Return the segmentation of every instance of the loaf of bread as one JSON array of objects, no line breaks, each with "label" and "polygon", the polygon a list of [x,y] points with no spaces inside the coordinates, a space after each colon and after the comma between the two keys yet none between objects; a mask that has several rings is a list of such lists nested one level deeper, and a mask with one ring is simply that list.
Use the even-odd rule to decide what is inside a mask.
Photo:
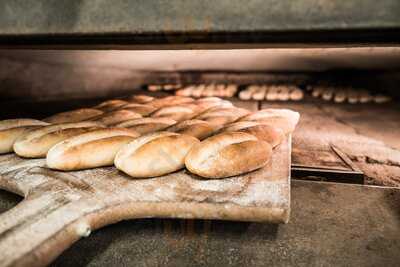
[{"label": "loaf of bread", "polygon": [[176,123],[176,121],[168,118],[139,118],[141,119],[137,119],[126,121],[122,123],[116,125],[116,127],[130,128],[141,134],[145,134],[149,133],[163,130],[167,128]]},{"label": "loaf of bread", "polygon": [[167,96],[169,97],[158,98],[160,99],[155,99],[151,102],[149,104],[157,108],[161,108],[161,107],[177,105],[193,102],[194,100],[194,99],[190,97],[176,96]]},{"label": "loaf of bread", "polygon": [[218,130],[218,127],[209,123],[205,121],[199,120],[188,120],[181,122],[174,125],[168,128],[167,130],[176,133],[189,135],[195,137],[200,140],[202,140],[210,136]]},{"label": "loaf of bread", "polygon": [[139,134],[133,130],[121,128],[110,128],[106,129],[98,129],[69,138],[55,145],[48,151],[46,159],[47,166],[52,169],[62,170],[66,171],[87,169],[92,168],[113,165],[114,160],[117,153],[122,147],[139,136]]},{"label": "loaf of bread", "polygon": [[15,142],[20,136],[24,134],[28,131],[36,128],[44,126],[49,125],[48,123],[42,121],[31,119],[11,119],[7,120],[0,121],[0,154],[8,153],[13,152],[13,146]]},{"label": "loaf of bread", "polygon": [[269,125],[276,128],[279,128],[286,134],[292,133],[295,129],[300,117],[299,113],[286,109],[266,109],[248,115],[242,118],[241,121],[256,121],[261,122],[265,125]]},{"label": "loaf of bread", "polygon": [[101,103],[93,107],[94,109],[98,109],[103,111],[104,112],[108,112],[113,111],[127,104],[128,104],[128,102],[123,100],[118,99],[114,99],[112,100],[108,100]]},{"label": "loaf of bread", "polygon": [[121,123],[125,121],[141,118],[143,117],[138,113],[131,111],[123,109],[114,111],[106,113],[105,113],[91,120],[94,120],[99,122],[107,126],[110,126],[115,125]]},{"label": "loaf of bread", "polygon": [[143,104],[149,103],[155,99],[154,97],[145,95],[133,95],[127,98],[127,99],[130,103],[134,103]]},{"label": "loaf of bread", "polygon": [[169,132],[158,132],[139,137],[121,149],[117,154],[114,163],[117,168],[130,176],[140,178],[160,176],[168,174],[183,168],[186,155],[192,147],[200,142],[197,138],[191,136]]},{"label": "loaf of bread", "polygon": [[154,107],[150,105],[144,104],[135,103],[131,103],[120,107],[123,109],[128,110],[141,114],[142,116],[146,116],[150,114],[156,110],[157,108]]},{"label": "loaf of bread", "polygon": [[265,141],[269,143],[273,148],[280,144],[284,138],[284,132],[279,128],[273,127],[269,125],[263,124],[263,122],[253,121],[240,121],[228,125],[220,131],[227,132],[238,131],[248,133],[254,135],[259,140]]},{"label": "loaf of bread", "polygon": [[223,178],[238,175],[255,170],[264,166],[269,162],[272,154],[272,147],[266,142],[258,140],[256,137],[250,134],[239,132],[226,132],[208,138],[193,147],[186,156],[185,163],[186,168],[191,172],[205,178]]},{"label": "loaf of bread", "polygon": [[172,119],[176,121],[182,121],[187,120],[195,116],[197,114],[193,111],[192,107],[190,107],[183,105],[177,105],[173,106],[169,106],[163,107],[154,112],[151,116],[151,117],[160,118],[167,118]]},{"label": "loaf of bread", "polygon": [[70,123],[60,124],[45,126],[35,130],[31,130],[26,134],[17,139],[13,146],[14,152],[20,156],[30,158],[38,158],[45,157],[49,149],[56,144],[64,140],[77,135],[102,127],[101,124],[94,122],[81,122],[79,123]]},{"label": "loaf of bread", "polygon": [[198,119],[206,121],[216,126],[222,127],[225,125],[233,122],[250,113],[249,111],[245,109],[232,107],[224,108],[216,107],[218,108],[213,108],[203,113],[196,117],[196,119]]},{"label": "loaf of bread", "polygon": [[43,121],[54,124],[59,123],[69,123],[85,121],[103,114],[103,111],[97,109],[87,108],[81,108],[83,109],[79,109],[60,113],[54,115],[44,119]]}]

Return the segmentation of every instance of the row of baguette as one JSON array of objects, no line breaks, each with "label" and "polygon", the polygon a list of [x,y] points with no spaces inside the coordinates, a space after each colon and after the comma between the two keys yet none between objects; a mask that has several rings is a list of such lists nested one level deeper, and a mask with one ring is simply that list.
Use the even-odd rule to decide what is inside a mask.
[{"label": "row of baguette", "polygon": [[86,108],[60,113],[42,120],[20,119],[0,121],[0,153],[14,152],[23,158],[46,158],[47,167],[62,171],[78,170],[113,165],[130,176],[139,178],[160,176],[176,171],[185,167],[191,172],[205,178],[222,178],[237,175],[257,169],[268,163],[272,153],[272,149],[282,141],[285,135],[293,131],[299,119],[299,113],[283,109],[267,109],[252,113],[247,110],[235,107],[228,101],[213,97],[195,100],[189,97],[173,96],[161,98],[139,95],[123,100],[109,100],[91,108]]}]

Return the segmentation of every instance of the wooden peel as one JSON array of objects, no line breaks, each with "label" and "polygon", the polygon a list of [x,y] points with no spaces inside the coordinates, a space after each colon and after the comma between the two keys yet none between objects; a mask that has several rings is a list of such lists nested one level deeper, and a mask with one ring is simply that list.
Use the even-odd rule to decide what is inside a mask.
[{"label": "wooden peel", "polygon": [[48,264],[80,238],[88,236],[93,230],[122,220],[153,217],[214,219],[284,223],[288,221],[290,210],[290,162],[291,142],[290,136],[275,149],[270,163],[262,169],[240,176],[216,180],[203,180],[184,170],[166,176],[148,179],[134,179],[123,174],[113,167],[71,172],[61,172],[50,170],[44,167],[45,159],[25,160],[12,154],[0,156],[0,188],[22,195],[26,198],[14,208],[0,215],[0,266],[43,266]]}]

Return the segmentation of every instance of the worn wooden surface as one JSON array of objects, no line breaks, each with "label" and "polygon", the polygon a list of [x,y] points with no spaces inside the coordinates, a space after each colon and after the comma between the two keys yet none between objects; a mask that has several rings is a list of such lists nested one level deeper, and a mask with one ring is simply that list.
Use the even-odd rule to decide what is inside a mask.
[{"label": "worn wooden surface", "polygon": [[400,186],[400,109],[395,103],[383,105],[371,104],[359,104],[355,105],[345,104],[336,104],[318,101],[307,101],[299,103],[288,102],[284,103],[272,103],[264,102],[262,107],[287,108],[300,112],[301,119],[293,135],[293,147],[292,162],[313,165],[320,165],[340,167],[343,163],[331,149],[329,145],[333,144],[342,150],[364,173],[367,184],[390,186]]},{"label": "worn wooden surface", "polygon": [[153,217],[195,218],[252,221],[264,221],[278,223],[288,222],[290,210],[290,137],[281,144],[275,148],[272,159],[266,167],[244,175],[221,180],[203,180],[183,170],[166,176],[149,179],[133,179],[120,172],[113,167],[73,172],[57,172],[45,168],[45,159],[25,160],[11,154],[0,157],[0,188],[25,196],[25,200],[12,209],[0,215],[0,266],[16,265],[29,266],[40,266],[48,263],[82,236],[86,236],[93,229],[125,219]]}]

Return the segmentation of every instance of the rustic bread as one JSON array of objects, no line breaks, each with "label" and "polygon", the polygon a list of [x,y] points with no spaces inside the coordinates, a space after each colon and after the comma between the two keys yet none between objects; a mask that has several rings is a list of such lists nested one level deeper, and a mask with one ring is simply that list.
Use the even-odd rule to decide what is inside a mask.
[{"label": "rustic bread", "polygon": [[193,147],[186,156],[185,163],[186,168],[191,172],[202,177],[209,178],[223,178],[238,175],[255,170],[264,166],[269,162],[272,154],[272,147],[266,142],[258,140],[256,137],[250,134],[239,132],[226,132],[208,138]]},{"label": "rustic bread", "polygon": [[194,100],[194,99],[190,97],[176,96],[167,96],[169,97],[158,98],[160,99],[155,99],[152,101],[148,103],[148,104],[153,106],[157,108],[161,108],[161,107],[177,105],[193,102]]},{"label": "rustic bread", "polygon": [[202,140],[210,136],[219,129],[215,126],[205,121],[199,120],[187,120],[182,122],[181,122],[174,125],[168,128],[167,130],[173,132],[181,134],[184,134],[196,137],[197,139]]},{"label": "rustic bread", "polygon": [[54,124],[59,123],[69,123],[85,121],[103,114],[103,111],[97,109],[87,108],[81,108],[83,109],[79,109],[60,113],[54,115],[44,119],[43,121]]},{"label": "rustic bread", "polygon": [[249,114],[250,112],[247,110],[242,108],[230,107],[217,107],[209,110],[203,113],[196,117],[198,119],[206,119],[214,117],[219,117],[223,116],[230,117],[240,118]]},{"label": "rustic bread", "polygon": [[166,118],[172,119],[176,121],[183,121],[191,118],[195,116],[196,114],[193,110],[194,107],[182,105],[177,105],[173,106],[169,106],[163,107],[158,110],[151,115],[151,117]]},{"label": "rustic bread", "polygon": [[283,117],[287,118],[294,127],[296,126],[298,122],[300,117],[300,113],[287,109],[264,109],[250,114],[241,118],[241,120],[252,121],[259,121],[264,120],[271,117]]},{"label": "rustic bread", "polygon": [[48,151],[46,159],[47,166],[52,169],[62,170],[66,171],[86,169],[105,166],[112,166],[117,153],[122,147],[140,135],[138,133],[130,129],[118,128],[109,128],[107,129],[98,129],[69,138],[55,145]]},{"label": "rustic bread", "polygon": [[0,154],[12,152],[13,150],[13,145],[17,139],[28,131],[39,127],[49,125],[48,123],[42,121],[31,119],[10,119],[6,120],[0,121]]},{"label": "rustic bread", "polygon": [[176,121],[168,118],[139,118],[141,119],[137,119],[126,121],[122,123],[116,125],[116,127],[119,127],[130,128],[141,134],[145,134],[149,133],[163,130],[172,125],[176,123]]},{"label": "rustic bread", "polygon": [[64,140],[69,138],[89,131],[95,129],[102,127],[99,123],[93,122],[81,122],[79,123],[70,123],[60,124],[45,126],[35,130],[30,131],[26,134],[17,139],[13,146],[14,152],[20,156],[30,158],[36,158],[45,157],[49,149],[54,145]]},{"label": "rustic bread", "polygon": [[150,105],[144,104],[135,103],[131,103],[120,107],[123,109],[128,110],[141,114],[142,116],[146,116],[158,109]]},{"label": "rustic bread", "polygon": [[127,100],[131,103],[145,104],[150,102],[154,100],[155,98],[151,96],[145,95],[133,95],[129,97],[128,98]]},{"label": "rustic bread", "polygon": [[128,104],[128,102],[123,100],[118,99],[114,99],[112,100],[108,100],[101,103],[93,107],[94,109],[98,109],[103,111],[105,112],[109,112],[117,109],[123,106],[124,105]]},{"label": "rustic bread", "polygon": [[182,169],[184,165],[186,155],[193,145],[197,144],[201,141],[191,136],[169,132],[158,132],[139,137],[121,149],[116,155],[114,163],[118,169],[133,177],[139,178],[160,176]]},{"label": "rustic bread", "polygon": [[118,124],[123,122],[126,121],[134,119],[142,118],[142,116],[138,113],[131,111],[123,109],[119,110],[118,110],[106,113],[103,114],[98,117],[91,119],[99,122],[107,126],[110,126]]},{"label": "rustic bread", "polygon": [[262,122],[254,121],[240,121],[228,125],[220,131],[227,132],[238,131],[248,133],[254,135],[259,140],[265,141],[269,143],[273,148],[280,144],[284,137],[284,132],[279,128],[273,127],[269,125],[263,124]]}]

